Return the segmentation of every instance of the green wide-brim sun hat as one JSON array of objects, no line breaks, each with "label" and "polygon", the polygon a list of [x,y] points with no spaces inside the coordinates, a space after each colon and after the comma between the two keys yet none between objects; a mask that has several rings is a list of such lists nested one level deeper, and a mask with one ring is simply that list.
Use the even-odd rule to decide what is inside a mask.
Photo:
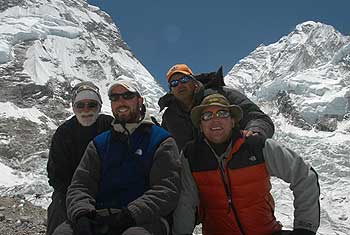
[{"label": "green wide-brim sun hat", "polygon": [[239,122],[242,118],[243,114],[242,109],[237,105],[231,105],[226,97],[220,94],[211,94],[213,95],[206,96],[199,105],[194,107],[191,111],[191,118],[192,122],[195,127],[198,127],[201,119],[201,115],[204,109],[211,106],[217,106],[229,109],[231,114],[231,117],[236,121],[234,122]]}]

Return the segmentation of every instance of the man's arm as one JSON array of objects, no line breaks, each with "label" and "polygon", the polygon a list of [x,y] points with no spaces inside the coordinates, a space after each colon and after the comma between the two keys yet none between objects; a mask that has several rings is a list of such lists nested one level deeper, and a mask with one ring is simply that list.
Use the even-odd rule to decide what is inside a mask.
[{"label": "man's arm", "polygon": [[68,219],[74,222],[80,217],[84,215],[88,215],[95,212],[95,198],[97,194],[101,175],[101,161],[99,157],[93,141],[91,141],[87,147],[82,159],[73,176],[71,184],[68,189],[67,194],[67,211]]},{"label": "man's arm", "polygon": [[267,138],[271,138],[274,133],[274,125],[270,117],[263,112],[258,106],[247,97],[243,94],[236,90],[231,88],[224,87],[223,91],[225,96],[229,99],[230,103],[238,105],[242,108],[243,112],[243,117],[239,124],[240,124],[241,128],[249,131],[256,132]]},{"label": "man's arm", "polygon": [[290,188],[293,192],[294,198],[294,229],[305,229],[311,231],[316,232],[320,223],[320,206],[319,202],[320,190],[317,173],[299,156],[293,151],[280,145],[276,142],[270,139],[267,139],[263,151],[264,158],[269,172],[272,175],[282,179],[286,182],[290,184]]},{"label": "man's arm", "polygon": [[192,234],[193,230],[195,226],[195,219],[196,209],[199,203],[198,191],[197,186],[193,178],[188,161],[184,156],[182,151],[181,156],[182,167],[181,176],[181,191],[179,201],[173,215],[173,235]]},{"label": "man's arm", "polygon": [[146,191],[143,195],[128,204],[127,208],[131,213],[132,216],[135,220],[136,224],[141,224],[150,223],[155,217],[168,215],[172,211],[174,210],[177,204],[180,190],[180,175],[181,167],[178,150],[174,139],[170,137],[161,143],[155,153],[153,163],[150,174],[150,189]]}]

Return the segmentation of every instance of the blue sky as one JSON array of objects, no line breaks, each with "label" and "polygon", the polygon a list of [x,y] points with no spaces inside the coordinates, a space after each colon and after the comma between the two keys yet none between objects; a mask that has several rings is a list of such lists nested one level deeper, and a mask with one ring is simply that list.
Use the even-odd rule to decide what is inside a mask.
[{"label": "blue sky", "polygon": [[99,7],[110,15],[120,30],[123,38],[140,61],[147,69],[160,83],[163,87],[167,86],[165,75],[167,71],[174,63],[187,63],[195,73],[214,71],[223,64],[225,74],[241,59],[245,57],[259,45],[263,42],[266,46],[276,41],[293,30],[297,24],[310,20],[331,25],[345,35],[350,35],[350,0],[296,0],[292,1],[272,0],[265,1],[201,0],[179,0],[175,1],[163,0],[122,1],[112,0],[88,0],[89,3]]}]

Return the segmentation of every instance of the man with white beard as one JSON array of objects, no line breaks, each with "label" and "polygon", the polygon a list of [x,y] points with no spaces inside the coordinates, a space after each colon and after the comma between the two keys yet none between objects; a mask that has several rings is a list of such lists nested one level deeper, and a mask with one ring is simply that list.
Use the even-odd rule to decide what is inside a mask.
[{"label": "man with white beard", "polygon": [[66,212],[66,191],[71,182],[72,177],[83,155],[88,144],[94,137],[110,128],[113,117],[108,115],[100,114],[102,102],[99,90],[92,82],[82,82],[73,87],[72,102],[73,111],[75,115],[58,127],[52,139],[47,167],[49,183],[54,189],[52,196],[52,201],[48,209],[47,230],[46,235],[52,234],[56,227],[67,219]]}]

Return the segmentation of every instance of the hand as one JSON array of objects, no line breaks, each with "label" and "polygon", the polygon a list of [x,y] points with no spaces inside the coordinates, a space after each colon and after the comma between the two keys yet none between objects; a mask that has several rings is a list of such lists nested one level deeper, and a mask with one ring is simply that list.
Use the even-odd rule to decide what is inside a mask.
[{"label": "hand", "polygon": [[260,133],[246,130],[244,130],[242,131],[245,139],[245,141],[244,143],[248,146],[254,149],[255,148],[263,148],[265,144],[266,138],[262,135]]},{"label": "hand", "polygon": [[243,131],[243,136],[246,138],[250,136],[256,136],[260,134],[258,132],[254,132],[250,130],[243,130],[242,133]]},{"label": "hand", "polygon": [[129,210],[125,208],[122,209],[110,215],[106,216],[101,216],[97,215],[96,218],[96,222],[99,224],[103,224],[108,225],[108,226],[114,233],[119,234],[123,233],[124,231],[130,227],[134,226],[136,223]]},{"label": "hand", "polygon": [[294,229],[291,233],[291,235],[314,235],[317,233],[304,229]]},{"label": "hand", "polygon": [[73,228],[74,230],[74,235],[93,235],[92,228],[92,220],[86,216],[83,216],[79,217],[76,223]]}]

